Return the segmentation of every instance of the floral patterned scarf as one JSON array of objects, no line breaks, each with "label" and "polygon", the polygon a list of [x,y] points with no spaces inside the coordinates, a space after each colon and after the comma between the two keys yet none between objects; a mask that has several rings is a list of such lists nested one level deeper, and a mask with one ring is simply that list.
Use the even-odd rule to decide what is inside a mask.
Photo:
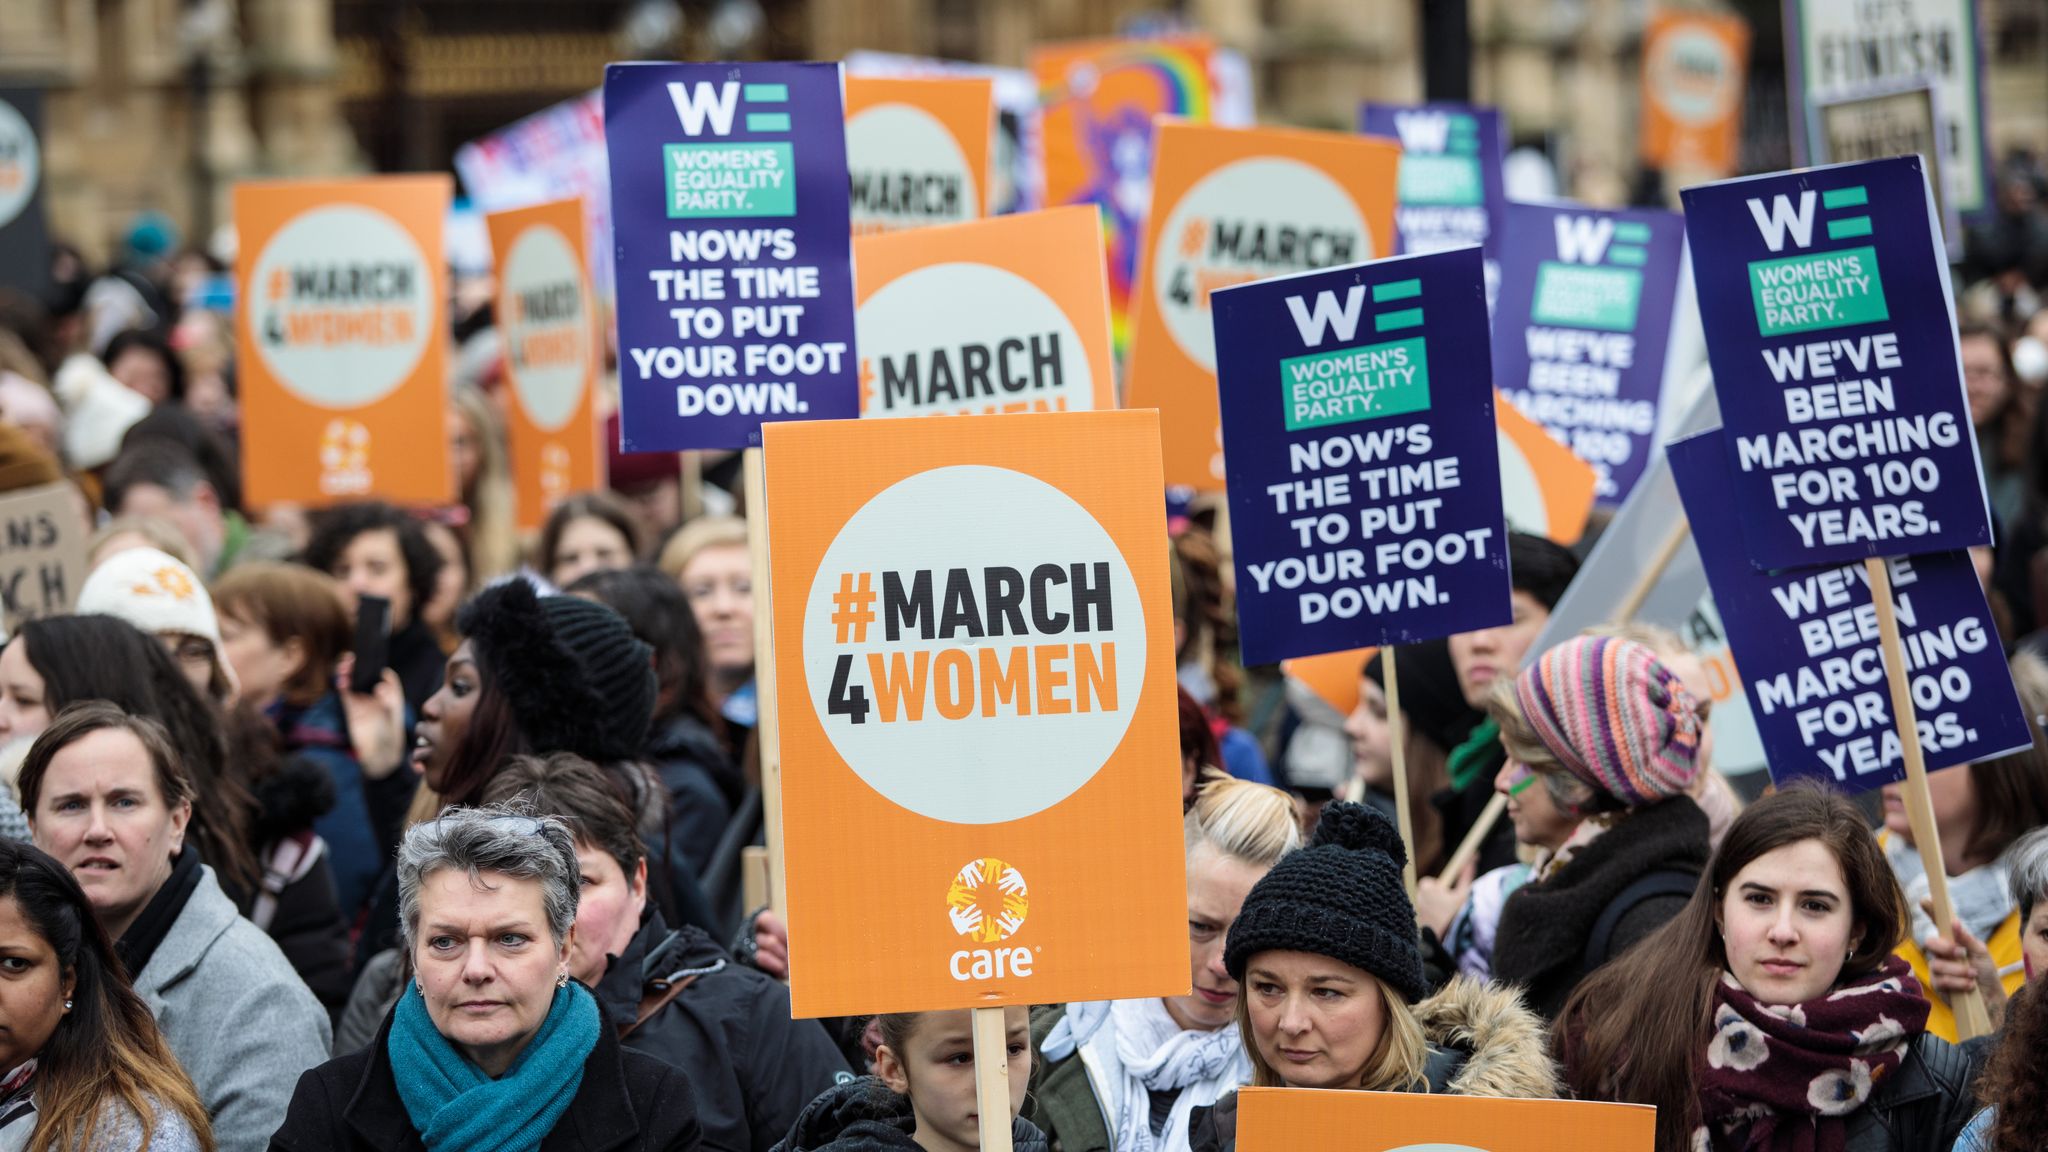
[{"label": "floral patterned scarf", "polygon": [[1843,1152],[1849,1116],[1868,1101],[1876,1086],[1899,1070],[1912,1038],[1923,1031],[1930,1007],[1906,962],[1892,955],[1877,969],[1852,983],[1840,984],[1816,1000],[1790,1006],[1762,1005],[1725,972],[1717,990],[1713,1033],[1700,1074],[1703,1127],[1695,1132],[1693,1148],[1769,1152]]}]

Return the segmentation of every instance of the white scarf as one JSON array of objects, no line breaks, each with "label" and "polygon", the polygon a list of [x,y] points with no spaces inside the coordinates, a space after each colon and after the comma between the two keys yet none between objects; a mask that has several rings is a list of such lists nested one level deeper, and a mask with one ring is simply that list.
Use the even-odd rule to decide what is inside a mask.
[{"label": "white scarf", "polygon": [[[1047,1060],[1053,1062],[1079,1050],[1113,1134],[1112,1146],[1119,1152],[1189,1152],[1188,1123],[1193,1108],[1214,1104],[1222,1095],[1248,1081],[1252,1070],[1236,1027],[1228,1025],[1213,1031],[1182,1030],[1169,1015],[1162,1000],[1148,999],[1072,1004],[1041,1047]],[[1178,1091],[1178,1095],[1157,1140],[1151,1132],[1151,1091]]]},{"label": "white scarf", "polygon": [[[1970,934],[1986,942],[2016,909],[2008,883],[2007,858],[2002,854],[1998,859],[1958,876],[1947,877],[1953,910]],[[1884,849],[1904,892],[1911,919],[1912,942],[1920,947],[1939,930],[1920,905],[1930,895],[1931,887],[1917,850],[1900,836],[1887,834],[1883,838]],[[1945,926],[1938,934],[1947,935]]]}]

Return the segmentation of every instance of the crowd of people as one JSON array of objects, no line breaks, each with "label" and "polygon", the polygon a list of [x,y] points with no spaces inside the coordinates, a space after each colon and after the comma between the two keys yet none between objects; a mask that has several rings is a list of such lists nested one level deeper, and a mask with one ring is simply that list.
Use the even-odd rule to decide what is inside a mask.
[{"label": "crowd of people", "polygon": [[[0,293],[0,492],[67,484],[90,563],[72,613],[25,621],[0,656],[0,1149],[721,1149],[738,1152],[979,1147],[973,1041],[966,1011],[792,1020],[787,925],[746,900],[745,849],[763,841],[751,560],[732,461],[709,455],[690,496],[675,455],[611,453],[608,487],[560,500],[536,534],[517,531],[488,306],[457,321],[465,342],[446,416],[459,498],[444,508],[243,506],[229,321],[193,289],[221,267],[200,253],[139,252],[97,277],[67,250],[51,300]],[[1007,1010],[1013,1144],[1069,1152],[1232,1149],[1243,1085],[1654,1104],[1659,1151],[2019,1152],[2048,1134],[2048,1002],[2030,983],[2048,966],[2048,411],[2048,309],[2002,264],[1965,294],[1959,344],[2001,542],[1982,562],[2034,746],[1931,779],[1954,920],[1934,923],[1929,882],[1897,789],[1858,799],[1716,771],[1705,670],[1676,634],[1627,622],[1531,650],[1580,565],[1575,552],[1533,535],[1511,536],[1512,622],[1401,651],[1394,694],[1381,658],[1360,661],[1349,715],[1277,669],[1239,665],[1227,534],[1210,500],[1174,505],[1171,546],[1190,969],[1184,995]],[[358,610],[372,596],[389,606],[382,675],[356,676]],[[1997,1030],[1965,1040],[1950,999],[1982,995]],[[1395,764],[1408,772],[1408,812],[1396,812]]]}]

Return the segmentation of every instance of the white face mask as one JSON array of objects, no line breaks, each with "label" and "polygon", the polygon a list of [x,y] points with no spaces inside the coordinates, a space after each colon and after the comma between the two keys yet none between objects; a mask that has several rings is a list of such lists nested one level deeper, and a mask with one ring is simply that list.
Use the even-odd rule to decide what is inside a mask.
[{"label": "white face mask", "polygon": [[2020,379],[2031,385],[2040,385],[2048,382],[2048,345],[2030,335],[2021,337],[2013,343],[2012,358],[2015,371]]}]

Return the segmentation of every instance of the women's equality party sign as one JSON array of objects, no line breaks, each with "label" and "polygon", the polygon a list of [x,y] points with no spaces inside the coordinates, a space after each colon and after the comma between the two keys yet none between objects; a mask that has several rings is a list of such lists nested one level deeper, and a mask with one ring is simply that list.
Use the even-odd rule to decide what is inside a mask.
[{"label": "women's equality party sign", "polygon": [[1216,292],[1213,305],[1243,657],[1248,664],[1369,645],[1402,644],[1509,622],[1511,606],[1481,250],[1468,247],[1265,280]]},{"label": "women's equality party sign", "polygon": [[[1893,717],[1875,607],[1863,562],[1762,573],[1744,558],[1739,512],[1726,498],[1732,481],[1721,429],[1668,444],[1668,458],[1773,780],[1781,784],[1800,777],[1815,777],[1847,791],[1863,791],[1904,779],[1905,763]],[[1919,733],[1929,771],[1988,759],[2030,746],[2033,730],[2019,701],[1981,582],[1966,551],[1921,554],[1887,561]]]},{"label": "women's equality party sign", "polygon": [[1572,204],[1516,204],[1507,205],[1493,341],[1498,384],[1510,402],[1594,467],[1598,475],[1597,497],[1602,506],[1617,507],[1631,490],[1654,451],[1661,394],[1685,240],[1684,222],[1677,214],[1654,210],[1608,210]]},{"label": "women's equality party sign", "polygon": [[826,63],[610,64],[604,77],[605,123],[614,224],[622,451],[631,452],[758,447],[763,422],[855,417],[858,405],[850,251],[849,176],[838,64]]},{"label": "women's equality party sign", "polygon": [[1961,372],[1954,305],[1938,218],[1921,158],[1903,157],[1724,181],[1683,191],[1701,317],[1724,421],[1733,500],[1750,560],[1764,570],[1961,549],[1992,543],[1990,519]]},{"label": "women's equality party sign", "polygon": [[[1182,995],[1189,988],[1173,637],[1156,413],[1111,411],[773,424],[764,432],[783,783],[792,1009],[801,1017]],[[850,833],[887,851],[848,854]]]}]

